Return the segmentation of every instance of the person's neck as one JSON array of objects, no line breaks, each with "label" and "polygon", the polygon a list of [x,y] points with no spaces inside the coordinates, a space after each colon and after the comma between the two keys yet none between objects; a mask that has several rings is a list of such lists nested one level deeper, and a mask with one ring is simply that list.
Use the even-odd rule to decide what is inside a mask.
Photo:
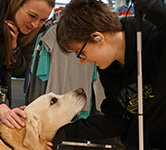
[{"label": "person's neck", "polygon": [[120,67],[124,67],[125,59],[125,36],[124,32],[119,32],[117,36],[117,40],[118,50],[117,61],[119,62],[120,66]]}]

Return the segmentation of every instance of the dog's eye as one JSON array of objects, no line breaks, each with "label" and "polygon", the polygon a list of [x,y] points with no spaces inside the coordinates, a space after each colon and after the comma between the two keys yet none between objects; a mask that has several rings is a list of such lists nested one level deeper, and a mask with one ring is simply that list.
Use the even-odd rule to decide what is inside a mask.
[{"label": "dog's eye", "polygon": [[55,96],[53,99],[52,97],[50,104],[52,105],[58,101],[58,100]]}]

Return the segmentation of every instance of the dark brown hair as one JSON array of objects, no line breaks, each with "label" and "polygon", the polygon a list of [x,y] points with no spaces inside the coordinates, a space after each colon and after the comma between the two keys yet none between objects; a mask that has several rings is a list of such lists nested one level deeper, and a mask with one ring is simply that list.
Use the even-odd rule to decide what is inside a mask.
[{"label": "dark brown hair", "polygon": [[68,4],[67,4],[63,11],[62,15],[57,25],[57,34],[56,36],[59,46],[64,53],[69,53],[71,52],[70,47],[69,45],[73,42],[85,42],[89,40],[90,40],[90,35],[95,32],[97,31],[102,33],[106,32],[115,33],[121,31],[122,31],[122,25],[118,17],[105,5],[100,1],[94,0],[73,0]]}]

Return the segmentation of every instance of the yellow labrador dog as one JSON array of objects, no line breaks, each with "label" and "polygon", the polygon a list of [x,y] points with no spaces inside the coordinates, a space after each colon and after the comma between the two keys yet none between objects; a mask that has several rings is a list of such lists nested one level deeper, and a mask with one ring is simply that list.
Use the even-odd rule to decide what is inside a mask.
[{"label": "yellow labrador dog", "polygon": [[68,123],[70,123],[74,116],[81,112],[81,111],[84,107],[86,102],[86,95],[83,89],[82,90],[81,88],[74,91],[72,91],[63,95],[57,95],[53,93],[46,94],[41,96],[34,101],[26,107],[25,112],[26,112],[28,117],[25,121],[26,125],[26,127],[20,130],[8,128],[7,126],[2,123],[0,123],[0,132],[1,136],[0,145],[0,150],[46,150],[46,143],[47,141],[51,141],[54,136],[59,128],[64,125]]}]

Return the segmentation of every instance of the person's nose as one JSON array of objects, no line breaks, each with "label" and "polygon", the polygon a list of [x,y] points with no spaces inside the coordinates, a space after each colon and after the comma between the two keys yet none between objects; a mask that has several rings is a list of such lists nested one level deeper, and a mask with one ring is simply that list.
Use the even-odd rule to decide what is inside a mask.
[{"label": "person's nose", "polygon": [[84,64],[88,61],[86,59],[80,59],[81,64]]},{"label": "person's nose", "polygon": [[31,21],[31,25],[34,27],[32,28],[36,28],[40,27],[40,20],[36,20],[32,22]]}]

